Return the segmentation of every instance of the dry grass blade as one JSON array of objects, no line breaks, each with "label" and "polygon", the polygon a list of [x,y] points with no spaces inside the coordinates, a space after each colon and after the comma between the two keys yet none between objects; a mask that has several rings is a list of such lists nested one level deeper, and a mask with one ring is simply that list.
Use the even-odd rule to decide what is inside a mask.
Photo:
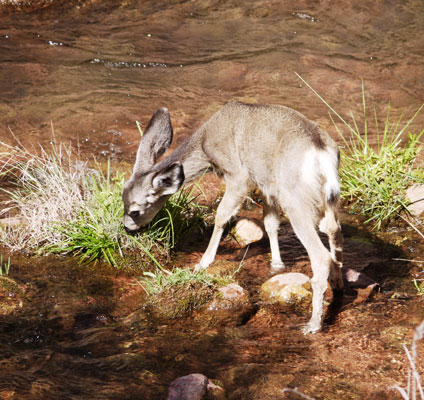
[{"label": "dry grass blade", "polygon": [[403,388],[397,384],[392,386],[391,389],[396,390],[399,392],[404,400],[416,400],[418,394],[421,400],[424,400],[424,392],[421,381],[421,378],[417,368],[417,359],[418,361],[417,347],[418,341],[424,339],[424,321],[422,321],[420,325],[415,329],[412,343],[410,351],[405,345],[404,348],[405,352],[408,359],[409,364],[408,373],[408,380],[407,389]]}]

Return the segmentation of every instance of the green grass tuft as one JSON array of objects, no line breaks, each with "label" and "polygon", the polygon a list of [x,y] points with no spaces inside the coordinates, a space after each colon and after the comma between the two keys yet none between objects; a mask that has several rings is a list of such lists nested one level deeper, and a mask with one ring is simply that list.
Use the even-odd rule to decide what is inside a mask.
[{"label": "green grass tuft", "polygon": [[[403,114],[398,120],[392,120],[389,106],[385,117],[383,127],[378,124],[379,119],[375,107],[372,113],[376,142],[372,146],[369,140],[369,135],[371,123],[365,97],[365,89],[362,83],[362,121],[358,121],[352,114],[352,120],[350,124],[310,86],[303,78],[298,76],[330,110],[330,117],[344,144],[341,148],[341,166],[340,170],[341,194],[352,206],[353,211],[361,214],[367,217],[366,222],[372,222],[375,229],[380,229],[383,224],[399,217],[404,210],[408,214],[407,206],[411,203],[406,196],[406,189],[415,184],[424,184],[424,169],[417,164],[417,158],[423,147],[421,140],[424,130],[417,134],[408,133],[408,129],[424,106],[419,107],[413,116],[403,122]],[[342,123],[342,128],[337,124],[337,120]]]},{"label": "green grass tuft", "polygon": [[145,272],[143,277],[138,278],[138,282],[144,289],[148,295],[157,295],[164,291],[176,286],[183,286],[189,284],[201,284],[202,286],[213,287],[217,285],[224,285],[230,282],[230,278],[223,278],[219,276],[213,275],[204,270],[196,272],[186,268],[174,268],[171,272],[162,268],[158,268],[155,272]]},{"label": "green grass tuft", "polygon": [[0,154],[0,174],[14,181],[15,189],[7,192],[10,198],[8,210],[18,214],[22,222],[21,226],[10,228],[0,226],[0,237],[3,244],[15,250],[30,250],[42,253],[77,254],[82,262],[90,262],[102,259],[112,265],[117,266],[125,264],[124,252],[142,250],[157,265],[159,264],[153,253],[158,251],[164,253],[169,252],[188,231],[202,227],[204,219],[204,208],[197,204],[194,185],[189,186],[172,196],[154,219],[146,231],[134,237],[127,235],[122,224],[123,211],[122,192],[125,179],[122,174],[112,175],[110,163],[108,163],[105,174],[90,168],[86,162],[76,161],[71,147],[57,146],[53,144],[49,151],[41,149],[41,155],[35,155],[21,147],[13,147],[2,144],[7,147],[7,152]]}]

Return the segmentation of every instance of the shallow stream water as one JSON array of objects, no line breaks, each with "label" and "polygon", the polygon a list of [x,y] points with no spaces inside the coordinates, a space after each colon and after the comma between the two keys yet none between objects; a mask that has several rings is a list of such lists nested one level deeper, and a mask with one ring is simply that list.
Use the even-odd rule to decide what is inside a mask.
[{"label": "shallow stream water", "polygon": [[22,12],[4,1],[0,7],[0,138],[11,144],[11,131],[25,144],[48,143],[53,131],[58,140],[78,143],[82,152],[132,160],[139,135],[134,121],[139,119],[144,126],[157,107],[167,106],[171,112],[178,142],[225,103],[233,99],[264,103],[276,103],[290,106],[319,121],[333,133],[326,108],[295,74],[299,73],[331,104],[344,116],[361,111],[361,79],[365,81],[366,95],[373,121],[371,105],[375,104],[383,119],[388,103],[397,111],[406,109],[409,117],[424,101],[423,45],[424,25],[424,8],[421,0],[397,1],[255,1],[76,1],[28,2],[16,0]]},{"label": "shallow stream water", "polygon": [[[178,1],[5,1],[0,1],[0,140],[10,144],[22,143],[29,148],[47,144],[52,140],[74,143],[84,157],[111,158],[113,167],[133,161],[139,136],[135,120],[145,126],[155,109],[166,105],[172,114],[176,145],[215,111],[231,99],[288,105],[318,121],[337,139],[325,106],[295,75],[299,73],[344,116],[361,115],[363,78],[371,122],[373,118],[371,105],[375,104],[380,119],[384,119],[386,107],[390,102],[394,116],[412,115],[424,101],[424,5],[421,0],[353,1],[240,1],[236,0]],[[406,359],[402,345],[410,343],[414,327],[424,318],[422,303],[411,281],[413,276],[421,276],[422,265],[398,260],[424,257],[424,250],[404,231],[386,234],[386,238],[368,234],[357,221],[346,215],[343,221],[346,266],[365,272],[382,286],[381,292],[368,301],[369,293],[352,290],[333,321],[330,314],[325,332],[305,338],[298,327],[308,319],[305,314],[258,306],[257,292],[261,283],[268,278],[268,246],[265,241],[251,247],[237,280],[248,290],[257,311],[241,323],[214,323],[203,316],[168,322],[148,321],[140,313],[144,295],[131,273],[101,267],[85,268],[72,259],[48,258],[35,260],[13,255],[10,276],[15,282],[2,283],[0,294],[0,399],[164,399],[171,380],[188,373],[201,372],[225,387],[228,399],[266,399],[295,398],[281,392],[284,387],[297,387],[317,399],[400,399],[387,386],[407,381]],[[310,273],[306,254],[286,222],[280,234],[283,257],[290,270]],[[195,243],[181,252],[180,265],[193,265],[207,244]],[[218,258],[239,263],[242,251],[231,241],[224,243]],[[411,129],[416,132],[424,127],[424,116],[419,116]],[[388,244],[389,235],[397,235],[396,246]]]}]

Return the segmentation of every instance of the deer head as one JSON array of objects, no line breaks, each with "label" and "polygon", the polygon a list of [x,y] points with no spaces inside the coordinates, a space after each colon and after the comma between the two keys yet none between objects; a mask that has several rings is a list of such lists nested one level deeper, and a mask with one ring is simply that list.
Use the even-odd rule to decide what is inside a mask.
[{"label": "deer head", "polygon": [[149,224],[171,195],[175,193],[182,185],[185,179],[182,164],[178,161],[173,161],[169,157],[161,162],[157,162],[172,143],[173,131],[168,110],[162,107],[154,113],[141,140],[137,154],[131,178],[126,183],[123,190],[124,214],[124,224],[127,231],[134,232]]}]

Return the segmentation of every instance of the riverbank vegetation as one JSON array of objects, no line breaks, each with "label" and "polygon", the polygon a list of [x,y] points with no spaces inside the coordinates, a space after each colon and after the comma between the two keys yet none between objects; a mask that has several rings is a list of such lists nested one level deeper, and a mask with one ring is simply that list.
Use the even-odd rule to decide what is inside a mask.
[{"label": "riverbank vegetation", "polygon": [[[53,141],[49,149],[40,148],[37,154],[26,149],[20,143],[16,146],[0,143],[4,150],[0,155],[0,177],[13,185],[5,191],[9,198],[1,216],[17,216],[19,223],[14,225],[0,224],[0,241],[12,250],[43,254],[49,253],[77,255],[81,262],[92,262],[102,259],[114,266],[126,265],[125,254],[141,250],[151,264],[161,267],[158,258],[167,257],[182,237],[205,226],[205,208],[198,203],[198,189],[193,185],[186,187],[171,197],[146,230],[135,236],[128,236],[122,226],[123,207],[121,197],[125,176],[120,172],[113,173],[109,162],[105,165],[81,161],[71,146],[58,145]],[[342,140],[340,176],[343,197],[353,212],[362,214],[378,230],[388,222],[402,218],[423,236],[419,222],[411,217],[408,211],[409,200],[405,192],[411,185],[424,183],[424,169],[418,165],[417,159],[422,149],[423,129],[418,135],[408,131],[423,106],[419,108],[412,117],[403,122],[402,117],[392,121],[389,106],[382,125],[375,109],[371,111],[372,117],[371,123],[363,86],[362,95],[362,117],[360,121],[352,115],[352,122],[348,122],[305,81],[300,77],[329,108],[331,119]],[[369,135],[373,124],[372,142]]]},{"label": "riverbank vegetation", "polygon": [[88,163],[79,160],[72,147],[52,144],[49,149],[40,148],[40,154],[37,155],[20,146],[11,147],[3,143],[2,147],[7,149],[0,156],[2,163],[0,169],[1,177],[12,183],[12,188],[6,191],[9,198],[2,212],[3,216],[10,215],[16,216],[19,223],[11,225],[5,224],[0,225],[0,241],[11,250],[42,254],[52,253],[61,254],[72,254],[78,256],[81,262],[90,262],[102,259],[114,266],[125,265],[124,252],[133,252],[139,249],[157,265],[156,255],[167,254],[187,232],[203,227],[204,221],[204,208],[198,204],[194,185],[185,188],[171,197],[146,230],[134,236],[128,235],[124,230],[122,222],[123,206],[121,195],[125,179],[122,173],[112,173],[109,161],[104,167],[94,162],[95,168],[90,167]]},{"label": "riverbank vegetation", "polygon": [[412,218],[408,209],[411,201],[406,194],[407,189],[416,184],[424,185],[424,169],[418,162],[418,157],[423,148],[422,140],[424,129],[417,133],[410,132],[411,125],[422,110],[424,105],[420,106],[412,116],[404,120],[404,114],[395,120],[392,116],[389,104],[385,116],[378,115],[375,106],[370,111],[366,102],[364,85],[362,81],[362,92],[361,117],[360,121],[351,111],[351,122],[346,120],[306,81],[299,74],[298,76],[328,108],[331,120],[342,141],[340,176],[342,198],[348,203],[352,211],[366,217],[366,223],[372,223],[374,228],[378,231],[385,224],[399,218],[403,219],[410,224],[424,237],[419,228],[420,223]]},{"label": "riverbank vegetation", "polygon": [[[9,146],[0,142],[0,175],[7,198],[1,217],[15,218],[17,224],[0,223],[0,240],[2,245],[14,251],[43,254],[51,253],[76,256],[80,263],[103,261],[117,268],[133,265],[132,257],[138,257],[136,263],[140,277],[134,281],[132,273],[124,295],[116,290],[120,302],[118,308],[124,309],[132,294],[143,302],[133,306],[138,314],[142,308],[140,320],[134,315],[127,319],[134,326],[141,322],[152,321],[172,337],[173,321],[187,322],[184,318],[220,297],[219,287],[234,281],[236,276],[242,287],[253,287],[264,280],[263,274],[252,278],[266,262],[263,256],[259,261],[254,257],[246,272],[239,273],[243,261],[226,275],[206,271],[194,272],[189,268],[176,266],[170,256],[182,238],[206,226],[207,208],[199,204],[198,189],[194,186],[189,186],[172,196],[147,229],[135,236],[128,236],[122,226],[123,207],[121,197],[125,177],[122,173],[113,171],[110,163],[103,164],[81,161],[72,147],[52,144],[49,149],[40,149],[38,153],[28,151],[22,146]],[[410,185],[423,182],[423,171],[417,160],[422,148],[422,133],[410,134],[409,129],[420,109],[403,125],[399,119],[391,123],[389,110],[383,126],[376,123],[377,137],[372,143],[369,139],[370,125],[366,120],[367,108],[364,100],[363,105],[364,121],[355,120],[347,127],[341,118],[342,128],[336,124],[337,114],[333,121],[343,139],[340,175],[344,198],[348,206],[358,213],[364,214],[375,229],[383,229],[387,222],[408,217],[406,190]],[[339,320],[336,332],[351,337],[351,331],[356,332],[357,343],[361,343],[362,337],[374,338],[372,350],[355,346],[355,340],[342,341],[352,354],[365,354],[367,367],[370,358],[377,355],[382,342],[386,353],[398,345],[406,328],[395,326],[399,320],[395,311],[384,313],[382,319],[384,326],[377,326],[377,319],[383,303],[387,310],[410,295],[403,290],[410,282],[397,285],[391,277],[388,283],[381,279],[384,291],[376,302],[364,299],[354,307],[345,307],[345,313]],[[100,276],[98,265],[92,269],[78,266],[71,260],[74,269],[70,276],[81,276],[78,289],[74,288],[62,298],[65,305],[82,286],[91,302],[94,291],[101,286],[101,298],[92,307],[98,307],[104,299],[104,281],[99,278],[93,283],[89,276],[93,270]],[[392,387],[405,399],[416,398],[423,392],[417,370],[415,346],[422,335],[415,338],[410,352],[405,348],[410,367],[408,383]],[[271,327],[273,331],[283,331],[288,325],[285,311],[261,306],[249,328],[261,328],[259,335],[264,336],[262,326]],[[394,266],[392,255],[386,261],[368,262],[382,252],[377,249],[358,263],[380,270],[391,265],[388,274],[392,274],[399,265]],[[350,254],[360,254],[372,248],[368,238],[357,238],[348,233],[346,237],[351,244]],[[372,363],[374,374],[386,375],[379,363],[389,370],[394,365],[401,365],[399,360],[386,362],[380,358]],[[0,276],[20,270],[8,258],[0,256]],[[325,349],[335,345],[329,338],[337,335],[324,335],[313,343],[325,342]],[[423,292],[418,269],[414,281],[418,299]],[[58,291],[53,293],[44,296],[51,302],[51,309],[56,309]],[[50,279],[55,267],[50,265],[41,279]],[[296,339],[295,330],[291,329],[290,337],[302,345],[304,338]],[[50,284],[29,287],[28,291],[48,287]],[[223,323],[212,319],[217,317],[208,309],[213,324]],[[288,348],[281,346],[276,353],[283,354]],[[13,281],[3,277],[4,284],[11,285]],[[285,251],[293,247],[293,242],[287,242]],[[302,251],[296,247],[289,258]],[[346,383],[346,378],[337,377],[341,385]],[[255,354],[263,353],[263,347],[257,347]],[[419,221],[409,220],[420,230]],[[92,315],[91,304],[88,311],[80,315]],[[301,322],[303,316],[289,315]],[[297,268],[304,264],[304,260],[297,260]],[[334,380],[334,367],[328,374]],[[369,304],[369,312],[364,312],[365,304]],[[182,357],[179,348],[176,357]],[[274,340],[281,345],[286,341]],[[122,290],[122,280],[117,285]],[[205,346],[203,337],[200,346]]]}]

